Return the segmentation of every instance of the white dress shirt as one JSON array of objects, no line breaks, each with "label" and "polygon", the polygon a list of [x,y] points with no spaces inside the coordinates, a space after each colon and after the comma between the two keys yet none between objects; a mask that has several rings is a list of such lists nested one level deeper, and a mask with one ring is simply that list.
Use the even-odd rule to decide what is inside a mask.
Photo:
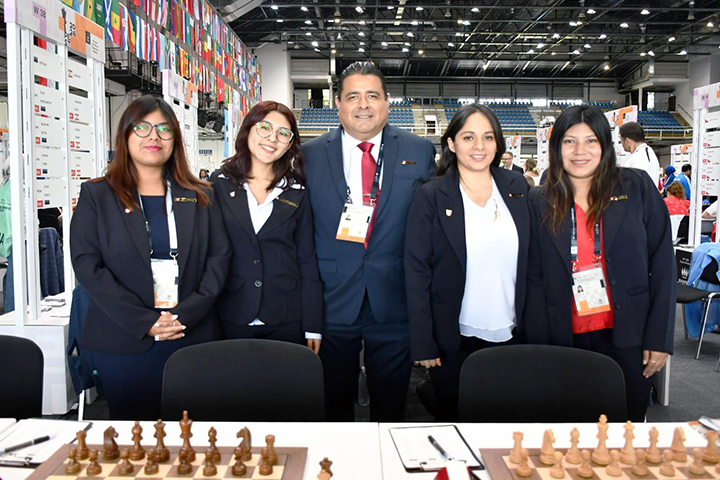
[{"label": "white dress shirt", "polygon": [[656,188],[658,187],[660,172],[659,162],[657,157],[653,150],[645,143],[641,143],[635,150],[628,159],[624,166],[630,168],[635,168],[643,170],[647,172]]},{"label": "white dress shirt", "polygon": [[[342,135],[343,167],[347,185],[350,190],[350,195],[353,205],[363,205],[362,170],[362,157],[363,153],[358,146],[362,141],[356,139],[343,130]],[[370,152],[377,163],[382,139],[382,131],[367,142],[374,144]],[[382,175],[383,167],[381,171],[380,184],[382,186]]]}]

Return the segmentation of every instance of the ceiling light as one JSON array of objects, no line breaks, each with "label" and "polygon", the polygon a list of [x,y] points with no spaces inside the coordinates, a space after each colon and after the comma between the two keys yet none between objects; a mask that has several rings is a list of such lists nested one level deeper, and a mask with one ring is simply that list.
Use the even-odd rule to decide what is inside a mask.
[{"label": "ceiling light", "polygon": [[477,13],[481,10],[477,7],[474,7],[470,10],[474,13]]},{"label": "ceiling light", "polygon": [[588,9],[586,13],[591,15],[596,13],[597,12],[593,9]]},{"label": "ceiling light", "polygon": [[574,27],[578,26],[578,23],[575,21],[571,21],[570,20],[569,25]]},{"label": "ceiling light", "polygon": [[555,39],[559,39],[560,37],[560,35],[556,33],[554,34],[553,34],[552,38]]},{"label": "ceiling light", "polygon": [[575,49],[572,53],[576,55],[579,55],[580,53],[580,51],[576,49],[576,51]]},{"label": "ceiling light", "polygon": [[295,44],[294,47],[294,49],[300,49],[300,45],[299,44]]},{"label": "ceiling light", "polygon": [[489,67],[489,62],[484,62],[482,67],[484,71],[485,70]]},{"label": "ceiling light", "polygon": [[645,52],[641,52],[640,55],[642,57],[646,56],[646,53]]},{"label": "ceiling light", "polygon": [[619,25],[622,28],[629,28],[629,27],[628,23],[624,22]]},{"label": "ceiling light", "polygon": [[607,35],[603,33],[604,34],[602,34],[597,38],[601,40],[603,39],[606,39],[607,37]]},{"label": "ceiling light", "polygon": [[360,20],[359,23],[361,25],[366,25],[366,21],[362,20]]},{"label": "ceiling light", "polygon": [[607,64],[602,68],[607,71],[610,70],[610,66],[611,65]]},{"label": "ceiling light", "polygon": [[288,44],[292,45],[293,43],[294,45],[294,41],[289,41]]},{"label": "ceiling light", "polygon": [[673,36],[669,38],[668,41],[668,42],[672,42],[675,41],[676,38]]},{"label": "ceiling light", "polygon": [[450,42],[448,42],[447,46],[451,48],[455,46],[454,43]]},{"label": "ceiling light", "polygon": [[317,41],[312,41],[311,44],[314,47],[318,47],[319,45]]},{"label": "ceiling light", "polygon": [[412,46],[411,45],[411,43],[407,42],[405,42],[404,45],[408,47]]},{"label": "ceiling light", "polygon": [[312,25],[312,21],[311,20],[307,20],[306,19],[305,24],[310,25]]},{"label": "ceiling light", "polygon": [[455,35],[457,37],[462,37],[463,35],[463,33],[461,32],[456,32]]},{"label": "ceiling light", "polygon": [[277,19],[277,21],[276,19],[277,23],[282,23],[285,21],[282,19]]},{"label": "ceiling light", "polygon": [[534,49],[530,49],[527,53],[532,55],[533,54],[535,53]]},{"label": "ceiling light", "polygon": [[553,51],[552,53],[551,51],[551,56],[555,56],[556,54],[557,53]]},{"label": "ceiling light", "polygon": [[411,23],[411,25],[416,26],[418,25],[418,21],[414,20]]},{"label": "ceiling light", "polygon": [[706,26],[708,28],[713,28],[714,26],[713,22],[712,21],[711,19],[710,22],[709,20]]},{"label": "ceiling light", "polygon": [[418,49],[418,53],[421,55],[425,54],[424,53],[424,50],[420,49],[419,51]]},{"label": "ceiling light", "polygon": [[271,9],[274,10],[278,10],[278,6],[276,5],[271,5]]},{"label": "ceiling light", "polygon": [[331,54],[332,52],[333,54],[337,52],[335,48],[332,48],[331,50]]},{"label": "ceiling light", "polygon": [[339,31],[336,38],[337,40],[341,40],[342,39],[342,35]]},{"label": "ceiling light", "polygon": [[648,55],[652,57],[656,56],[655,55],[653,51],[651,49],[649,52],[648,50]]},{"label": "ceiling light", "polygon": [[472,23],[471,22],[467,20],[464,20],[462,23],[463,25],[468,26]]},{"label": "ceiling light", "polygon": [[315,48],[313,49],[317,52],[320,52],[320,49],[319,48]]},{"label": "ceiling light", "polygon": [[582,21],[578,20],[577,19],[577,24],[580,25],[584,24],[583,23]]},{"label": "ceiling light", "polygon": [[388,6],[387,7],[388,10],[393,10],[395,7],[391,5],[390,5]]},{"label": "ceiling light", "polygon": [[308,7],[304,6],[302,6],[300,7],[303,12],[307,12],[309,11]]},{"label": "ceiling light", "polygon": [[363,46],[365,45],[365,42],[360,42],[360,45]]},{"label": "ceiling light", "polygon": [[361,31],[358,33],[359,36],[364,37],[365,35],[365,33]]},{"label": "ceiling light", "polygon": [[388,43],[384,41],[382,43],[381,41],[381,46],[386,47],[388,46]]},{"label": "ceiling light", "polygon": [[464,20],[460,18],[457,20],[458,25],[459,24],[463,24],[463,22]]},{"label": "ceiling light", "polygon": [[679,55],[687,55],[687,51],[686,50],[682,50],[682,51],[677,54]]},{"label": "ceiling light", "polygon": [[362,14],[364,11],[362,7],[360,6],[356,6],[355,8],[356,12],[359,12],[357,13]]},{"label": "ceiling light", "polygon": [[540,49],[544,48],[546,45],[543,43],[538,43],[537,48]]},{"label": "ceiling light", "polygon": [[308,36],[312,36],[312,33],[310,32],[306,32],[306,34],[304,35]]},{"label": "ceiling light", "polygon": [[407,32],[406,34],[407,36],[412,38],[413,36],[414,38],[414,34],[411,32]]},{"label": "ceiling light", "polygon": [[416,6],[416,11],[423,11],[424,8],[420,6],[418,6],[417,8]]},{"label": "ceiling light", "polygon": [[643,15],[649,15],[650,13],[650,11],[646,9],[644,9],[640,12],[642,16]]},{"label": "ceiling light", "polygon": [[334,23],[340,23],[341,19],[339,17],[335,17],[334,19]]},{"label": "ceiling light", "polygon": [[364,48],[361,47],[357,50],[360,52],[365,52]]},{"label": "ceiling light", "polygon": [[585,44],[584,47],[586,49],[590,49],[591,47],[591,45],[589,44]]},{"label": "ceiling light", "polygon": [[402,52],[406,53],[410,51],[409,50],[407,47],[403,47],[402,50]]}]

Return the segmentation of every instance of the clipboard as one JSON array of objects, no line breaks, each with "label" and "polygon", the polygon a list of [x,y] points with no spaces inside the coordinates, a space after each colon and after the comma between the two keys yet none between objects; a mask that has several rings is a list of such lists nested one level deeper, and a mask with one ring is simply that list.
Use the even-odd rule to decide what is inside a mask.
[{"label": "clipboard", "polygon": [[484,470],[485,467],[479,455],[475,453],[459,430],[456,425],[434,425],[432,426],[410,427],[398,427],[390,428],[389,432],[406,472],[412,473],[417,472],[438,471],[446,466],[447,461],[429,442],[428,437],[432,436],[442,446],[449,456],[456,460],[464,461],[470,470]]},{"label": "clipboard", "polygon": [[50,440],[12,452],[0,456],[0,466],[23,467],[37,467],[52,456],[61,446],[75,441],[77,431],[90,429],[93,422],[86,422],[43,419],[23,419],[0,433],[0,448],[18,444],[45,435],[54,435]]}]

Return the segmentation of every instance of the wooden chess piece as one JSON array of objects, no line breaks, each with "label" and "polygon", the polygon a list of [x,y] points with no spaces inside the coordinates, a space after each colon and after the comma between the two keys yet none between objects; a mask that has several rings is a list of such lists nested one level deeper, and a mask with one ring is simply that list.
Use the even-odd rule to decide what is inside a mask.
[{"label": "wooden chess piece", "polygon": [[135,423],[131,430],[132,436],[133,445],[130,450],[130,459],[136,461],[140,460],[145,458],[145,451],[141,445],[142,435],[143,430],[141,426],[139,421],[135,421]]},{"label": "wooden chess piece", "polygon": [[182,447],[186,449],[188,462],[192,462],[195,461],[196,455],[194,450],[190,443],[190,438],[193,436],[191,432],[192,425],[193,421],[189,419],[187,411],[183,411],[183,417],[179,423],[181,429],[181,433],[180,438],[184,439]]},{"label": "wooden chess piece", "polygon": [[635,428],[631,421],[627,421],[624,427],[625,431],[624,437],[626,441],[625,444],[620,453],[620,461],[625,464],[634,465],[636,460],[635,454],[635,450],[633,444],[634,435],[633,431]]},{"label": "wooden chess piece", "polygon": [[662,455],[663,459],[659,470],[662,475],[671,477],[675,475],[675,468],[672,462],[673,460],[673,452],[669,449],[664,450]]},{"label": "wooden chess piece", "polygon": [[124,447],[120,452],[121,461],[118,464],[118,473],[121,475],[130,475],[134,472],[134,467],[132,463],[131,463],[129,459],[130,455],[130,450]]},{"label": "wooden chess piece", "polygon": [[103,456],[104,460],[113,460],[119,458],[119,451],[118,446],[114,439],[118,437],[118,435],[114,428],[111,426],[104,431]]},{"label": "wooden chess piece", "polygon": [[161,463],[168,461],[170,457],[170,452],[166,447],[164,443],[164,439],[166,435],[165,429],[165,425],[160,418],[158,419],[156,424],[154,424],[155,432],[154,436],[157,440],[155,449],[157,454],[155,461]]},{"label": "wooden chess piece", "polygon": [[221,454],[219,450],[216,445],[217,439],[217,432],[215,428],[211,427],[208,433],[210,446],[210,450],[214,453],[212,459],[215,464],[219,464],[221,461]]},{"label": "wooden chess piece", "polygon": [[329,479],[333,476],[332,475],[324,471],[322,471],[317,475],[317,479],[320,480],[331,480]]},{"label": "wooden chess piece", "polygon": [[703,463],[703,451],[699,448],[693,448],[693,462],[690,464],[689,469],[690,473],[698,475],[702,475],[706,473],[705,467]]},{"label": "wooden chess piece", "polygon": [[188,451],[186,447],[181,447],[178,453],[179,463],[177,467],[177,473],[181,475],[186,475],[192,472],[192,465],[190,462],[188,455]]},{"label": "wooden chess piece", "polygon": [[209,477],[217,474],[217,468],[214,463],[215,453],[210,447],[205,453],[205,458],[204,462],[203,475]]},{"label": "wooden chess piece", "polygon": [[602,414],[597,424],[598,430],[597,439],[598,437],[598,445],[591,455],[592,461],[598,465],[605,466],[610,463],[610,456],[606,444],[608,437],[607,431],[609,426],[608,424],[606,415]]},{"label": "wooden chess piece", "polygon": [[97,460],[99,453],[97,449],[89,449],[89,460],[90,462],[86,470],[86,475],[90,476],[94,476],[98,475],[102,472],[102,468],[100,464],[99,464]]},{"label": "wooden chess piece", "polygon": [[560,479],[565,477],[565,471],[562,466],[563,454],[557,450],[554,454],[554,466],[550,469],[550,473],[551,477]]},{"label": "wooden chess piece", "polygon": [[530,477],[532,474],[532,470],[528,464],[529,458],[529,453],[527,449],[521,449],[521,458],[520,465],[515,469],[515,473],[519,476],[524,477]]},{"label": "wooden chess piece", "polygon": [[522,447],[523,433],[518,431],[513,433],[514,445],[509,455],[509,462],[516,464],[520,464],[522,456]]},{"label": "wooden chess piece", "polygon": [[719,463],[715,465],[715,472],[720,474],[720,463]]},{"label": "wooden chess piece", "polygon": [[239,445],[243,452],[242,459],[244,461],[250,461],[252,458],[252,454],[251,433],[247,427],[243,427],[237,434],[237,438],[241,438],[243,439]]},{"label": "wooden chess piece", "polygon": [[267,448],[262,448],[261,453],[261,459],[259,469],[259,474],[265,476],[273,474],[273,467],[269,460]]},{"label": "wooden chess piece", "polygon": [[159,471],[159,466],[157,462],[158,453],[156,449],[152,447],[147,453],[147,461],[144,467],[144,473],[151,476],[156,475]]},{"label": "wooden chess piece", "polygon": [[321,461],[319,462],[321,469],[320,473],[317,475],[318,480],[329,480],[333,475],[333,474],[330,468],[333,462],[326,457]]},{"label": "wooden chess piece", "polygon": [[648,474],[649,470],[645,463],[645,459],[646,455],[645,451],[641,449],[636,449],[636,462],[632,465],[631,472],[636,475],[640,476],[644,476]]},{"label": "wooden chess piece", "polygon": [[86,439],[87,433],[84,429],[76,433],[77,445],[77,459],[82,460],[89,458],[89,450],[86,443]]},{"label": "wooden chess piece", "polygon": [[234,449],[234,456],[236,463],[232,467],[232,474],[235,476],[241,476],[246,474],[247,468],[243,462],[242,458],[243,454],[242,448],[238,447]]},{"label": "wooden chess piece", "polygon": [[540,462],[545,465],[552,466],[554,463],[554,456],[555,450],[553,445],[555,441],[555,438],[551,429],[549,429],[544,432],[542,445],[541,450],[540,458]]},{"label": "wooden chess piece", "polygon": [[79,473],[81,469],[81,465],[78,461],[76,457],[77,457],[77,447],[70,447],[68,451],[68,462],[65,467],[65,473],[69,475]]},{"label": "wooden chess piece", "polygon": [[610,453],[610,464],[606,468],[606,474],[613,477],[618,477],[622,476],[622,471],[619,462],[620,453],[616,450],[612,450]]},{"label": "wooden chess piece", "polygon": [[570,439],[571,447],[567,452],[565,456],[565,461],[571,464],[575,465],[579,465],[582,461],[581,453],[578,447],[579,439],[580,434],[578,428],[574,428],[571,432],[571,441]]},{"label": "wooden chess piece", "polygon": [[671,449],[673,452],[673,460],[680,462],[687,462],[687,451],[684,443],[686,439],[682,427],[678,427],[674,430],[673,439],[671,445]]},{"label": "wooden chess piece", "polygon": [[703,454],[703,460],[708,463],[714,464],[718,464],[720,461],[720,453],[717,446],[718,432],[709,429],[706,433],[706,438],[708,442]]},{"label": "wooden chess piece", "polygon": [[275,435],[270,434],[266,436],[266,443],[268,452],[268,456],[269,460],[272,465],[277,465],[278,461],[278,456],[275,449],[274,445],[275,441]]},{"label": "wooden chess piece", "polygon": [[649,441],[650,445],[646,453],[646,462],[654,464],[660,464],[662,461],[662,456],[658,447],[657,447],[659,432],[656,427],[652,427],[649,432]]},{"label": "wooden chess piece", "polygon": [[592,468],[590,464],[590,459],[591,455],[589,450],[582,450],[581,454],[582,458],[582,462],[581,466],[577,470],[577,475],[583,478],[590,478],[593,476],[593,472]]}]

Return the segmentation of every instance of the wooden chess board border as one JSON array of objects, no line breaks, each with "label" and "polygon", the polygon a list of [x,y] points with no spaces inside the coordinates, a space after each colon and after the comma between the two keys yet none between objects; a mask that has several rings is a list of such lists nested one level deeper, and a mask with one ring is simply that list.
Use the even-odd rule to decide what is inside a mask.
[{"label": "wooden chess board border", "polygon": [[[275,447],[276,453],[280,455],[287,455],[287,459],[284,465],[282,480],[302,480],[307,459],[308,447]],[[62,446],[46,461],[36,468],[26,480],[40,480],[48,478],[60,466],[67,462],[69,448],[77,446],[73,444],[67,444]],[[233,450],[237,447],[217,446],[218,449],[228,461],[223,461],[221,465],[230,465],[234,464]],[[111,464],[115,465],[120,461],[120,457],[110,462],[102,461],[103,445],[88,445],[88,448],[97,449],[99,453],[98,460],[102,465]],[[193,445],[197,457],[204,458],[204,453],[208,446]],[[172,455],[176,456],[182,446],[166,446]],[[264,445],[252,447],[252,453],[259,455]],[[109,476],[104,472],[92,478],[102,479]],[[68,479],[77,478],[79,475],[67,475]],[[131,448],[131,445],[119,445],[119,448]],[[126,476],[129,479],[136,478],[135,474]],[[147,451],[155,446],[143,446]],[[165,465],[171,462],[163,462],[159,465]],[[193,478],[191,474],[186,478]]]}]

